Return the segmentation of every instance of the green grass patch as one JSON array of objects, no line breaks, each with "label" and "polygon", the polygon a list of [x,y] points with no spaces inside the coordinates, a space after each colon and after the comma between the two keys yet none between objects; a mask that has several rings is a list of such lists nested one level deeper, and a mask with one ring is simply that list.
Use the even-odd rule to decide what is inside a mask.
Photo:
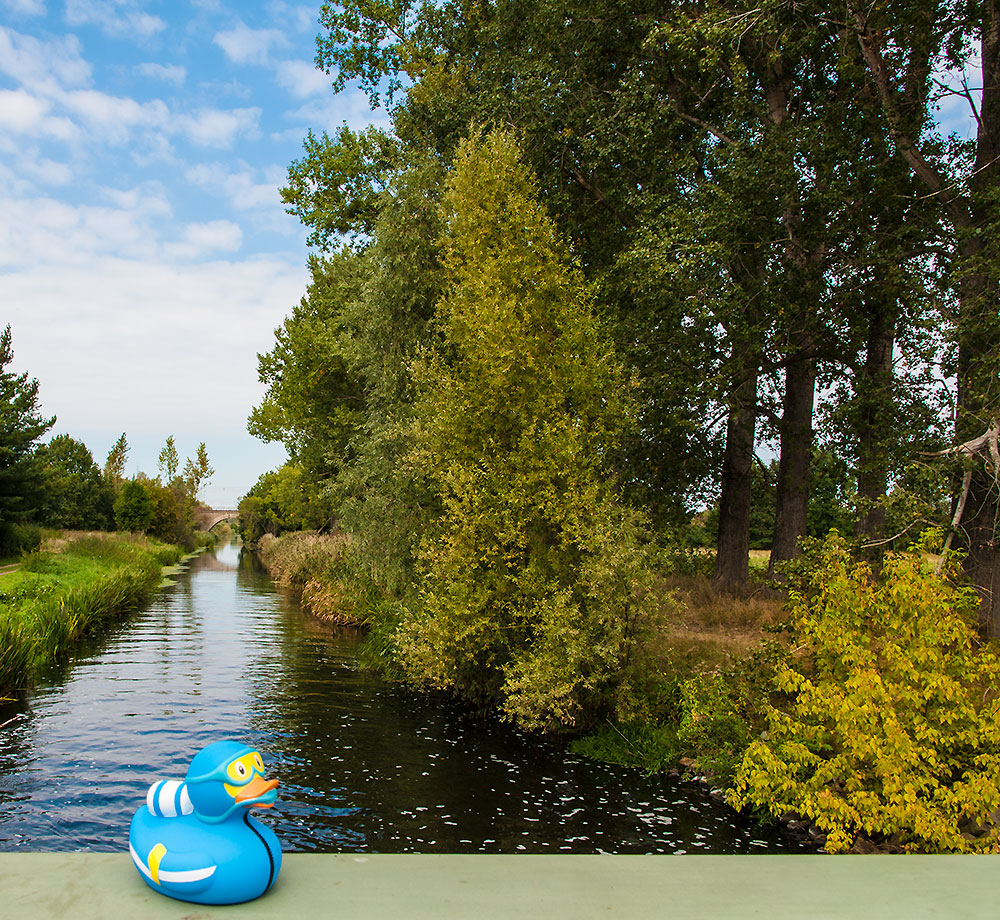
[{"label": "green grass patch", "polygon": [[85,536],[66,543],[59,553],[36,551],[24,555],[19,570],[0,579],[0,691],[23,687],[41,671],[64,659],[74,644],[107,623],[134,610],[150,597],[160,583],[162,567],[178,561],[181,549],[140,537]]},{"label": "green grass patch", "polygon": [[658,772],[675,764],[685,751],[679,739],[675,727],[638,720],[619,724],[608,724],[570,742],[570,750],[577,755],[604,762],[641,768],[649,773]]}]

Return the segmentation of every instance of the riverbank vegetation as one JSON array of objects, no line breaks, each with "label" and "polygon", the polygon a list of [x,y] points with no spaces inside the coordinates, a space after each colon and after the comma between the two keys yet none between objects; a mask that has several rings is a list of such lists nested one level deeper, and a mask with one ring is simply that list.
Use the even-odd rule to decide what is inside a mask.
[{"label": "riverbank vegetation", "polygon": [[[732,786],[735,803],[810,820],[834,850],[861,836],[929,850],[993,847],[990,731],[974,754],[960,746],[995,714],[990,643],[1000,631],[1000,555],[996,554],[999,318],[997,292],[1000,72],[996,11],[909,2],[830,15],[828,5],[470,4],[348,3],[322,6],[318,60],[340,89],[357,80],[392,127],[308,137],[282,196],[312,233],[311,284],[259,361],[266,394],[249,419],[252,434],[287,445],[289,464],[262,477],[240,505],[245,537],[279,559],[284,531],[318,530],[337,542],[335,560],[298,546],[316,601],[367,626],[375,655],[408,681],[452,691],[525,727],[575,732],[580,750],[659,767],[683,759]],[[976,64],[983,72],[974,137],[948,135],[935,109]],[[890,635],[936,617],[902,652]],[[962,727],[942,715],[938,689],[962,710]],[[768,549],[766,572],[751,567],[751,545]],[[853,639],[833,642],[841,619],[856,625]],[[834,700],[837,678],[862,696]]]},{"label": "riverbank vegetation", "polygon": [[65,660],[74,644],[119,617],[137,609],[160,584],[162,567],[178,562],[183,552],[179,547],[137,535],[68,533],[47,539],[43,547],[22,556],[17,571],[0,576],[0,690],[8,692],[25,686],[45,670]]}]

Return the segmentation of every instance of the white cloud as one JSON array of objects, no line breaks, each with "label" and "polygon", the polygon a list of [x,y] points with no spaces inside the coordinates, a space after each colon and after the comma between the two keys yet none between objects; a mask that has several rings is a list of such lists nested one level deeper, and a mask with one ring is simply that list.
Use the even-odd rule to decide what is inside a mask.
[{"label": "white cloud", "polygon": [[230,171],[226,165],[218,164],[198,164],[186,170],[185,177],[188,181],[208,191],[224,196],[234,209],[242,211],[258,208],[272,208],[280,205],[279,186],[284,183],[286,177],[284,168],[276,167],[265,171],[265,181],[258,181],[249,167],[236,171]]},{"label": "white cloud", "polygon": [[315,131],[326,131],[332,134],[345,122],[354,130],[362,130],[370,126],[390,128],[389,114],[383,109],[372,111],[366,95],[360,91],[349,91],[337,95],[311,100],[298,108],[287,113],[286,118]]},{"label": "white cloud", "polygon": [[[133,445],[149,440],[149,457],[129,457],[140,469],[156,473],[156,453],[168,433],[191,439],[190,451],[199,440],[205,440],[217,471],[216,486],[230,485],[243,453],[254,453],[260,446],[245,434],[246,415],[264,393],[256,374],[256,354],[273,347],[273,330],[300,298],[307,279],[304,267],[275,259],[220,260],[197,263],[175,263],[161,257],[126,259],[103,253],[90,260],[52,271],[44,266],[26,266],[17,271],[0,274],[0,302],[10,306],[4,319],[11,321],[17,365],[39,379],[44,412],[59,415],[58,429],[83,438],[100,459],[123,429]],[[262,470],[274,465],[270,452],[266,460],[248,464],[236,483],[244,492]],[[239,445],[221,453],[223,439],[239,441]],[[90,433],[101,432],[106,444]]]},{"label": "white cloud", "polygon": [[186,79],[187,72],[185,67],[176,65],[166,65],[150,62],[137,65],[136,70],[140,75],[155,79],[160,79],[178,86],[183,85]]},{"label": "white cloud", "polygon": [[91,66],[83,59],[79,42],[75,36],[69,35],[61,39],[43,41],[0,26],[0,71],[28,89],[52,91],[58,86],[75,87],[87,85],[91,77]]},{"label": "white cloud", "polygon": [[45,6],[42,0],[3,0],[3,5],[16,14],[30,16],[40,16],[45,14]]},{"label": "white cloud", "polygon": [[88,25],[96,25],[112,36],[149,38],[166,28],[166,23],[158,17],[146,13],[137,8],[135,3],[130,0],[66,0],[66,19],[71,26]]},{"label": "white cloud", "polygon": [[74,178],[73,170],[66,164],[33,154],[23,157],[19,165],[20,171],[25,175],[44,185],[53,186],[61,186],[68,185]]},{"label": "white cloud", "polygon": [[221,252],[237,252],[242,244],[242,229],[236,224],[227,220],[217,220],[203,223],[190,223],[184,229],[183,238],[180,242],[166,244],[165,252],[173,258],[182,260],[199,258]]},{"label": "white cloud", "polygon": [[158,234],[149,215],[140,208],[132,209],[92,206],[77,206],[51,198],[24,198],[0,201],[0,265],[10,274],[26,269],[55,274],[94,264],[96,260],[111,253],[129,258],[154,258],[158,250]]},{"label": "white cloud", "polygon": [[255,136],[258,132],[258,125],[261,113],[259,108],[253,107],[229,110],[203,109],[193,115],[180,115],[173,120],[173,127],[197,144],[211,147],[230,148],[239,135]]},{"label": "white cloud", "polygon": [[281,61],[275,65],[275,72],[278,83],[299,99],[330,92],[331,80],[327,74],[321,71],[310,61],[298,60]]},{"label": "white cloud", "polygon": [[240,21],[234,29],[217,32],[213,40],[233,62],[243,64],[247,63],[264,64],[268,62],[271,46],[284,46],[287,42],[286,34],[276,29],[251,29]]},{"label": "white cloud", "polygon": [[156,182],[147,182],[140,186],[127,189],[120,189],[108,187],[101,190],[102,197],[110,202],[116,207],[122,210],[140,212],[147,218],[154,217],[163,217],[172,215],[172,207],[162,187]]},{"label": "white cloud", "polygon": [[167,106],[159,99],[146,103],[140,103],[129,97],[118,97],[92,90],[77,90],[60,95],[60,101],[71,113],[87,123],[90,128],[99,131],[103,139],[121,143],[125,142],[134,128],[162,128],[168,124],[170,116]]},{"label": "white cloud", "polygon": [[72,140],[78,131],[69,119],[52,116],[50,112],[51,106],[49,102],[23,90],[0,90],[0,128],[13,133],[35,137],[45,137],[61,140]]},{"label": "white cloud", "polygon": [[290,29],[300,32],[314,34],[318,26],[317,7],[308,5],[293,5],[283,2],[273,2],[268,5],[268,12],[273,20],[286,23]]}]

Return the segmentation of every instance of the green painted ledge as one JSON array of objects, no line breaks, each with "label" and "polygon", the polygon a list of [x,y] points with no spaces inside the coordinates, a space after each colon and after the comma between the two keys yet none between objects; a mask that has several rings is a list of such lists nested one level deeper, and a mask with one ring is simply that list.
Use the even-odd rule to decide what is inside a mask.
[{"label": "green painted ledge", "polygon": [[875,918],[881,920],[929,918],[996,919],[1000,914],[1000,856],[707,856],[429,855],[287,854],[276,886],[263,898],[243,905],[209,908],[161,897],[145,886],[125,854],[74,853],[70,854],[4,853],[0,855],[0,917],[87,920],[91,918],[263,918],[385,920],[530,920],[593,920],[597,918],[722,920],[754,918]]}]

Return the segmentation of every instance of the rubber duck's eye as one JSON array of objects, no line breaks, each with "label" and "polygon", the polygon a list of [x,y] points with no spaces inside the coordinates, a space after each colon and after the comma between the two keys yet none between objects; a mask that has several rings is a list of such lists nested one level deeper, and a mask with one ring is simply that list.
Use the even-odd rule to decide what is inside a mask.
[{"label": "rubber duck's eye", "polygon": [[258,753],[254,753],[254,763],[258,770],[263,771],[263,762],[261,757]]},{"label": "rubber duck's eye", "polygon": [[232,779],[236,781],[246,780],[249,772],[247,766],[241,761],[235,761],[229,765],[227,771]]}]

